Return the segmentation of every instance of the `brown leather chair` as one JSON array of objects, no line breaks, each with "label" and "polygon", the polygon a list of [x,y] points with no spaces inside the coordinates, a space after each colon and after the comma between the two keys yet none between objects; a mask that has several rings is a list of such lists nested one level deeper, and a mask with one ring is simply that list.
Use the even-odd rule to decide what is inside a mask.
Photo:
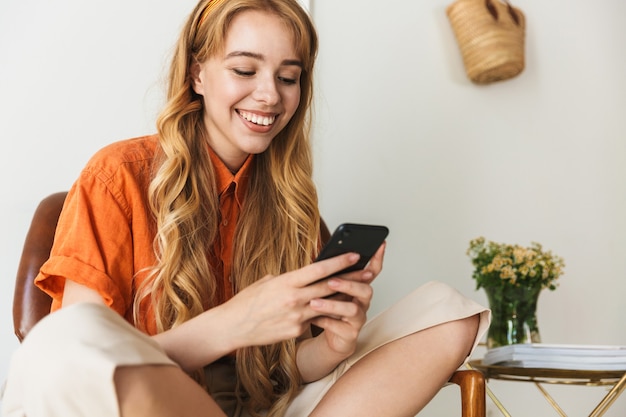
[{"label": "brown leather chair", "polygon": [[[51,195],[42,200],[36,210],[26,237],[17,273],[13,304],[14,332],[21,342],[31,329],[38,321],[49,313],[52,299],[34,285],[34,280],[42,264],[48,259],[52,245],[55,231],[58,220],[67,192],[60,192]],[[485,417],[486,413],[485,390],[485,377],[477,370],[459,370],[452,375],[450,382],[460,387],[461,395],[462,417]],[[331,234],[324,223],[321,230],[323,239],[327,240]]]}]

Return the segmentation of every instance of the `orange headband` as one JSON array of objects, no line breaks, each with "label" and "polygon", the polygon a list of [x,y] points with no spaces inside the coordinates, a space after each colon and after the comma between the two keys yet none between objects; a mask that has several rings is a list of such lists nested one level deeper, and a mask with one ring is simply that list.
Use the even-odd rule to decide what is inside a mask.
[{"label": "orange headband", "polygon": [[201,16],[198,22],[198,27],[200,27],[204,22],[210,13],[216,6],[224,1],[225,0],[210,0],[207,5],[203,11]]}]

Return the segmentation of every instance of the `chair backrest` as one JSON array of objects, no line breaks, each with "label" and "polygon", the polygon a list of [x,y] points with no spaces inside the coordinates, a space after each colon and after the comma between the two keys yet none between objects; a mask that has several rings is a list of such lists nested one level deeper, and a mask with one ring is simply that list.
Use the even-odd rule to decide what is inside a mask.
[{"label": "chair backrest", "polygon": [[67,192],[61,192],[50,195],[41,201],[34,214],[25,240],[16,278],[16,282],[13,301],[13,311],[14,331],[20,342],[36,323],[49,313],[52,300],[49,296],[34,285],[34,280],[37,275],[42,264],[48,259],[54,238],[57,223]]},{"label": "chair backrest", "polygon": [[[52,301],[51,297],[34,285],[34,280],[39,272],[40,268],[49,257],[59,216],[68,192],[58,192],[47,197],[41,201],[34,214],[25,241],[17,273],[13,304],[13,312],[14,330],[17,337],[21,342],[35,324],[49,313]],[[326,224],[322,221],[320,229],[322,242],[329,240],[330,234]]]}]

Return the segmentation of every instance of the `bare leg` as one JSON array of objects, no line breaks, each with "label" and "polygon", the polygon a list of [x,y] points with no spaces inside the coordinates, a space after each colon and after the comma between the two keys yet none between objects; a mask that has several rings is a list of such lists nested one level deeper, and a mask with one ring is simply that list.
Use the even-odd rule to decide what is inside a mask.
[{"label": "bare leg", "polygon": [[478,315],[468,318],[439,325],[413,334],[385,345],[372,352],[358,362],[337,381],[318,405],[311,415],[316,417],[337,416],[347,417],[354,416],[415,416],[436,394],[465,359],[469,353],[478,330]]},{"label": "bare leg", "polygon": [[206,392],[192,379],[180,369],[174,366],[152,365],[142,365],[140,366],[127,366],[116,369],[114,380],[122,417],[140,417],[144,416],[157,417],[162,416],[193,417],[197,416],[214,417],[227,417],[224,413]]}]

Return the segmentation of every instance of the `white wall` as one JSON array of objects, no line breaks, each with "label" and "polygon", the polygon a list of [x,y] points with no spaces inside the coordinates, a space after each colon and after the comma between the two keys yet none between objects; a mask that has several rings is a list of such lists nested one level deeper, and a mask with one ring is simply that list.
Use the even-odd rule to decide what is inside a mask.
[{"label": "white wall", "polygon": [[130,2],[122,0],[65,0],[50,2],[43,0],[28,2],[17,0],[1,0],[0,5],[0,135],[2,142],[0,150],[0,178],[3,195],[0,208],[0,268],[2,279],[0,286],[0,381],[4,381],[10,356],[18,341],[13,335],[11,309],[15,275],[24,238],[33,212],[41,198],[53,192],[67,190],[91,155],[99,148],[112,141],[154,132],[154,118],[160,106],[169,54],[185,18],[195,4],[196,0],[134,0]]},{"label": "white wall", "polygon": [[[527,69],[516,79],[480,88],[466,80],[459,53],[445,15],[445,0],[415,1],[314,0],[311,4],[321,39],[317,84],[316,175],[324,217],[332,227],[343,221],[385,222],[391,229],[385,271],[376,284],[375,313],[423,281],[434,279],[446,281],[478,301],[487,302],[482,291],[475,291],[465,250],[470,239],[480,235],[499,241],[526,244],[535,239],[565,258],[567,265],[560,289],[542,294],[538,311],[544,343],[626,344],[626,322],[620,317],[626,286],[626,142],[626,56],[623,52],[626,27],[619,24],[626,12],[623,0],[608,0],[600,6],[592,2],[558,0],[517,2],[528,18]],[[0,4],[0,180],[4,195],[0,209],[0,270],[4,277],[0,289],[0,380],[5,378],[8,360],[17,343],[12,334],[11,301],[19,254],[31,215],[41,196],[69,187],[88,157],[105,143],[153,131],[153,120],[159,106],[167,57],[183,19],[196,1],[59,0],[55,2],[3,0]],[[491,382],[490,387],[503,397],[513,415],[551,415],[551,411],[531,384]],[[585,416],[604,393],[600,388],[552,387],[568,414]],[[456,388],[446,388],[422,415],[430,416],[456,415],[458,409]],[[623,416],[626,412],[626,398],[620,399],[606,416]]]},{"label": "white wall", "polygon": [[[512,2],[523,9],[528,21],[527,68],[518,78],[484,87],[473,86],[464,75],[460,54],[444,11],[451,0],[366,2],[361,0],[315,1],[312,6],[321,38],[317,110],[319,123],[316,132],[317,177],[323,211],[332,226],[345,220],[383,222],[391,228],[385,271],[376,284],[376,310],[381,308],[428,279],[444,280],[478,301],[487,302],[483,292],[474,290],[470,263],[465,254],[470,239],[482,235],[497,241],[526,244],[536,240],[566,259],[566,272],[558,290],[541,294],[539,309],[540,328],[544,343],[626,344],[623,300],[626,292],[626,56],[624,52],[626,2],[617,0],[601,3],[561,0]],[[545,416],[554,414],[532,384],[494,382],[489,385],[502,396],[512,415]],[[568,415],[587,415],[604,393],[602,389],[552,387]],[[434,416],[455,415],[455,389],[449,388],[425,414]],[[626,398],[621,398],[607,415],[626,416]]]}]

